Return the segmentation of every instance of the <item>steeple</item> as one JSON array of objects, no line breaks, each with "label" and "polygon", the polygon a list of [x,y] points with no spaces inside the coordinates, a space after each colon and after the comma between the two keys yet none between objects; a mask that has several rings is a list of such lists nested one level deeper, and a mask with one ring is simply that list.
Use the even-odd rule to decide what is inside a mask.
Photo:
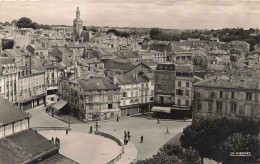
[{"label": "steeple", "polygon": [[78,18],[80,18],[80,14],[79,7],[77,7],[76,15],[76,18],[80,19]]},{"label": "steeple", "polygon": [[73,27],[74,35],[76,36],[80,36],[83,30],[83,22],[80,18],[80,11],[78,6],[76,12],[76,17],[73,21]]}]

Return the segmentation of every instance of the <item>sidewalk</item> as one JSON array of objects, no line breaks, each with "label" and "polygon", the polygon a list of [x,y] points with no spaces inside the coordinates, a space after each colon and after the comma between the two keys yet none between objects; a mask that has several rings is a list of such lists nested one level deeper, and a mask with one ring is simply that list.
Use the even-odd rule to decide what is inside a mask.
[{"label": "sidewalk", "polygon": [[[129,164],[136,161],[137,154],[137,150],[135,146],[130,142],[129,141],[127,145],[123,145],[125,146],[124,153],[120,159],[115,163],[117,164]],[[121,142],[123,143],[122,139]]]}]

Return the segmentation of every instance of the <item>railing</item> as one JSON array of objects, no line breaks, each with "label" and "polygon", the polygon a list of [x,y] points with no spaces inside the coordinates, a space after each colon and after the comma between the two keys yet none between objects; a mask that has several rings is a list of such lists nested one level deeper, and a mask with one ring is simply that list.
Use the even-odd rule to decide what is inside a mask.
[{"label": "railing", "polygon": [[99,131],[94,133],[97,135],[100,135],[111,139],[115,141],[118,145],[122,147],[121,150],[121,152],[113,159],[106,163],[109,164],[113,164],[117,162],[122,156],[124,153],[124,144],[117,138],[109,134],[102,132]]},{"label": "railing", "polygon": [[49,130],[55,130],[53,131],[60,130],[66,130],[64,131],[68,130],[72,130],[71,129],[70,127],[32,127],[32,129],[36,131]]}]

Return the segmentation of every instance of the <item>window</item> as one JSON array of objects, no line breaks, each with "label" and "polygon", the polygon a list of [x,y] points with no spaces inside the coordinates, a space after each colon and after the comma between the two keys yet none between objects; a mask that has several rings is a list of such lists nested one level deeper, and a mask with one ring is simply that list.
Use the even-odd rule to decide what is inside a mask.
[{"label": "window", "polygon": [[89,110],[93,110],[93,104],[90,104],[89,106]]},{"label": "window", "polygon": [[178,99],[177,102],[178,105],[181,105],[181,99]]},{"label": "window", "polygon": [[220,91],[219,96],[219,98],[222,98],[223,96],[223,91]]},{"label": "window", "polygon": [[89,100],[90,102],[93,101],[93,97],[91,96],[89,96]]},{"label": "window", "polygon": [[186,82],[186,87],[189,87],[189,82]]},{"label": "window", "polygon": [[80,99],[83,100],[83,95],[80,95]]},{"label": "window", "polygon": [[186,96],[189,96],[189,90],[186,90]]},{"label": "window", "polygon": [[208,111],[211,112],[212,112],[212,102],[208,102]]},{"label": "window", "polygon": [[183,90],[180,89],[176,89],[176,95],[183,95]]},{"label": "window", "polygon": [[222,102],[217,102],[217,112],[222,112]]},{"label": "window", "polygon": [[123,92],[123,97],[127,97],[127,92]]},{"label": "window", "polygon": [[158,84],[158,89],[162,89],[162,85],[160,84]]},{"label": "window", "polygon": [[231,98],[234,99],[234,92],[231,92]]},{"label": "window", "polygon": [[237,104],[232,103],[231,106],[230,110],[231,114],[236,114]]},{"label": "window", "polygon": [[247,92],[246,95],[246,100],[252,100],[252,93]]},{"label": "window", "polygon": [[185,100],[185,105],[188,106],[189,106],[189,100]]},{"label": "window", "polygon": [[181,81],[178,81],[178,86],[181,87]]},{"label": "window", "polygon": [[108,104],[108,109],[112,109],[112,104]]}]

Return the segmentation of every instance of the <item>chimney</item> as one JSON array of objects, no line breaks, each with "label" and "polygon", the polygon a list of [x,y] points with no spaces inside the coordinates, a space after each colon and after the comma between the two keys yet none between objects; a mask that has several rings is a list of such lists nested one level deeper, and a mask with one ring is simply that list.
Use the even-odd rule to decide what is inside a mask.
[{"label": "chimney", "polygon": [[117,83],[117,76],[115,74],[113,77],[113,84],[116,85]]}]

